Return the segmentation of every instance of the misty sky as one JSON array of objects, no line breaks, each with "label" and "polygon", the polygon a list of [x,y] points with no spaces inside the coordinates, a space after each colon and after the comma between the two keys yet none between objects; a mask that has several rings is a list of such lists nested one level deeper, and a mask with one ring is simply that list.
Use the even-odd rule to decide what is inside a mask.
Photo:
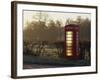
[{"label": "misty sky", "polygon": [[[88,13],[89,14],[85,13],[78,13],[64,12],[49,12],[51,11],[48,12],[44,11],[46,12],[42,11],[41,12],[42,15],[46,15],[47,19],[47,21],[52,20],[54,21],[58,20],[62,22],[62,26],[64,26],[67,18],[68,19],[76,20],[78,16],[79,16],[84,19],[89,18],[87,19],[91,19],[91,15]],[[36,21],[38,20],[38,16],[40,13],[40,11],[24,11],[24,29],[26,26],[26,22],[29,21],[27,22]],[[43,17],[42,16],[42,18],[43,18]]]}]

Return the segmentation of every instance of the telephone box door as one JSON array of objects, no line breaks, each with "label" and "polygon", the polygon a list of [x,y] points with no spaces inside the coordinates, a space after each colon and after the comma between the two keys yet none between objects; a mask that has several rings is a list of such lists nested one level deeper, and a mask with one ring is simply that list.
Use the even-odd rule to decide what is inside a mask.
[{"label": "telephone box door", "polygon": [[80,27],[77,25],[70,24],[70,25],[65,26],[65,57],[68,59],[78,59],[79,57],[79,44],[78,46],[79,42],[79,38],[78,40],[79,37],[78,35],[79,33],[78,29],[79,30],[78,28]]}]

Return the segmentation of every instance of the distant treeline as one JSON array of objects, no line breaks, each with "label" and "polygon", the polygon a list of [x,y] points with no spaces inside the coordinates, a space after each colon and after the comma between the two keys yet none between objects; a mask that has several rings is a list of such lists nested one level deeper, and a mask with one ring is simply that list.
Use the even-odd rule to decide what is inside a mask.
[{"label": "distant treeline", "polygon": [[[41,21],[41,19],[39,19],[36,21],[28,22],[25,29],[23,29],[23,35],[24,41],[30,41],[34,42],[39,41],[46,41],[51,42],[64,41],[64,36],[65,38],[64,33],[64,26],[62,26],[62,22],[58,20],[57,21],[51,20],[50,19],[47,23],[46,20],[46,19]],[[74,19],[74,21],[70,19],[66,19],[66,21],[65,25],[71,24],[76,22],[78,24],[79,26],[79,40],[82,41],[90,41],[91,31],[91,22],[88,18],[84,19],[82,19],[79,15],[76,20],[76,21]]]}]

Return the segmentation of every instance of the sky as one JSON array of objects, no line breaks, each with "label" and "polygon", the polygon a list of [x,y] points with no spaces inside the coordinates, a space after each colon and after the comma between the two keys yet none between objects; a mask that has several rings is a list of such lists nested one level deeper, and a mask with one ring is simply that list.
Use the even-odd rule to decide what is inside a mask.
[{"label": "sky", "polygon": [[[66,21],[66,19],[69,19],[76,20],[78,16],[79,16],[84,19],[89,18],[87,19],[91,19],[91,14],[87,13],[79,13],[65,12],[55,12],[45,11],[41,11],[41,13],[42,15],[46,15],[47,19],[47,21],[51,20],[55,21],[58,20],[62,22],[62,25],[63,27]],[[32,22],[34,19],[34,21],[38,20],[39,17],[37,16],[40,15],[40,11],[23,11],[24,15],[23,19],[24,17],[23,21],[24,19],[23,23],[24,21],[24,29],[26,26],[27,21],[28,22]],[[42,18],[43,18],[44,17],[42,17]]]}]

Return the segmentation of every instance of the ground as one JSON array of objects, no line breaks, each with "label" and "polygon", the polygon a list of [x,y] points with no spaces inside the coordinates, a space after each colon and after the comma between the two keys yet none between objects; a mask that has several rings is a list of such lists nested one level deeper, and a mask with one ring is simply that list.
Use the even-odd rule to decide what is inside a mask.
[{"label": "ground", "polygon": [[38,57],[26,55],[24,55],[23,62],[23,67],[24,69],[28,69],[41,68],[49,68],[62,67],[70,67],[83,66],[89,66],[90,65],[90,61],[86,60],[81,59],[83,60],[70,60],[62,58],[56,59],[52,58],[52,59],[44,57]]}]

